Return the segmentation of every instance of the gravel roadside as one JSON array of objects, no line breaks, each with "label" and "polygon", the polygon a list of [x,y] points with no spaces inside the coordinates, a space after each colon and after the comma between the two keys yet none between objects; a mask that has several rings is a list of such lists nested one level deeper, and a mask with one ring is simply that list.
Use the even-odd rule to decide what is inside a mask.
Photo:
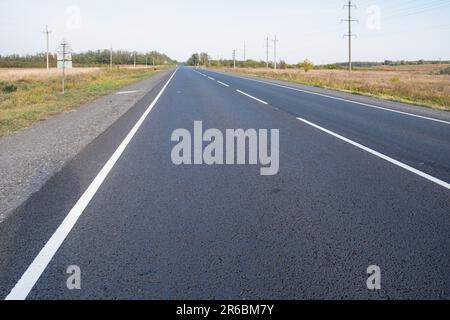
[{"label": "gravel roadside", "polygon": [[141,99],[171,70],[160,72],[150,78],[128,86],[116,92],[98,99],[69,112],[63,113],[6,137],[0,139],[0,223],[6,219],[11,212],[25,201],[34,193],[40,190],[47,180],[59,171],[75,156]]}]

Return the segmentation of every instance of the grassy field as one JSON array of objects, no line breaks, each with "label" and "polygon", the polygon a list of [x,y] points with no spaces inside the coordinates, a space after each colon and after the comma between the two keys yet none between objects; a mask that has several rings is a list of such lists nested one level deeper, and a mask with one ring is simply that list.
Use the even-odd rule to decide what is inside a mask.
[{"label": "grassy field", "polygon": [[73,109],[87,102],[132,83],[149,77],[165,67],[155,68],[118,68],[111,70],[104,68],[76,68],[68,70],[66,82],[66,95],[61,95],[61,72],[55,69],[48,71],[44,69],[0,69],[0,137],[2,137],[29,126],[38,121],[42,121],[56,114]]},{"label": "grassy field", "polygon": [[339,90],[359,94],[378,97],[384,99],[408,103],[443,110],[450,110],[450,75],[441,75],[437,73],[442,70],[449,67],[449,65],[442,65],[386,66],[360,69],[356,69],[351,73],[345,70],[311,70],[307,72],[297,69],[290,69],[274,71],[265,69],[238,68],[238,69],[227,68],[222,70],[256,76],[301,83],[314,86]]}]

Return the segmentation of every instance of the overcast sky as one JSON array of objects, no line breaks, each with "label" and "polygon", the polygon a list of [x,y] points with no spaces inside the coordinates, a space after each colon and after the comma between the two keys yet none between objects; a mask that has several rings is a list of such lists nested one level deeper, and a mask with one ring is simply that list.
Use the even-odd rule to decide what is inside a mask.
[{"label": "overcast sky", "polygon": [[[319,0],[315,1],[289,0],[160,0],[139,0],[115,1],[109,0],[41,0],[37,1],[23,0],[0,0],[0,54],[43,52],[45,45],[43,31],[47,23],[53,32],[51,36],[51,50],[56,50],[58,42],[65,36],[75,51],[82,51],[109,48],[143,51],[158,50],[180,61],[185,61],[193,52],[204,51],[215,57],[231,58],[233,47],[237,50],[237,57],[242,59],[244,42],[247,46],[247,58],[265,60],[265,36],[279,37],[278,56],[292,64],[308,58],[317,64],[343,61],[347,60],[347,44],[343,36],[346,32],[346,24],[340,21],[348,14],[343,8],[344,0]],[[360,61],[373,61],[410,59],[450,59],[450,0],[355,0],[357,8],[354,12],[354,18],[360,21],[353,26],[357,37],[354,41],[354,59]]]}]

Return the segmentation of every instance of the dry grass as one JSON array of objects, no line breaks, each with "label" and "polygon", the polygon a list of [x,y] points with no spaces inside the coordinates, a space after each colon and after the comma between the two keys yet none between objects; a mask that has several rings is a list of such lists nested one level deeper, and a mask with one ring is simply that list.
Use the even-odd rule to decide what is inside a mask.
[{"label": "dry grass", "polygon": [[[0,69],[0,137],[5,136],[33,124],[34,122],[44,120],[53,115],[76,108],[82,104],[132,83],[150,77],[162,67],[156,69],[152,68],[138,68],[134,69],[118,68],[111,70],[107,68],[77,68],[68,70],[65,95],[61,95],[61,79],[59,70],[31,69]],[[9,86],[13,86],[15,90],[2,90]]]},{"label": "dry grass", "polygon": [[450,75],[437,75],[436,73],[450,65],[418,65],[416,66],[399,66],[395,67],[385,66],[361,69],[357,69],[351,73],[345,70],[312,70],[306,73],[302,70],[295,69],[279,70],[276,72],[265,69],[248,69],[244,68],[236,69],[223,69],[226,71],[236,72],[256,76],[301,83],[314,86],[340,90],[358,94],[369,95],[391,100],[397,101],[444,110],[450,110]]},{"label": "dry grass", "polygon": [[[5,82],[9,81],[14,81],[22,79],[26,80],[33,79],[45,79],[57,77],[61,76],[61,70],[54,68],[48,70],[41,68],[0,68],[0,80]],[[95,73],[100,71],[100,68],[75,68],[71,69],[67,69],[65,73],[69,76],[84,74]]]},{"label": "dry grass", "polygon": [[[14,81],[22,79],[26,80],[31,79],[41,80],[49,78],[60,77],[62,71],[58,69],[54,68],[48,70],[41,68],[0,68],[0,81],[6,82],[9,81]],[[87,67],[83,68],[78,68],[66,69],[66,75],[69,76],[87,74],[91,74],[100,72],[103,68],[95,67]],[[164,68],[164,66],[149,66],[137,65],[136,67],[128,65],[121,65],[119,66],[115,66],[115,68],[124,69],[151,69],[155,68],[159,70]]]}]

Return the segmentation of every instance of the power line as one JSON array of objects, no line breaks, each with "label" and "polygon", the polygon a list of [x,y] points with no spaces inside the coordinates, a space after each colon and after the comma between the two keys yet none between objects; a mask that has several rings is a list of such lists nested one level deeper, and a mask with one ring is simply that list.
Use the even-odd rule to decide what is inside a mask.
[{"label": "power line", "polygon": [[352,19],[352,8],[356,8],[356,6],[352,4],[351,0],[348,0],[348,4],[344,5],[344,8],[348,7],[348,18],[346,19],[341,20],[347,22],[348,22],[348,33],[349,34],[343,35],[348,37],[348,57],[349,55],[348,62],[348,67],[350,73],[352,70],[352,37],[355,36],[352,32],[352,24],[353,22],[357,22],[357,20]]},{"label": "power line", "polygon": [[407,10],[402,10],[395,12],[394,12],[387,16],[384,20],[391,20],[397,18],[401,18],[410,16],[423,13],[432,11],[445,8],[446,7],[450,5],[450,2],[445,2],[440,1],[436,2],[432,2],[425,5],[416,6],[405,9]]}]

